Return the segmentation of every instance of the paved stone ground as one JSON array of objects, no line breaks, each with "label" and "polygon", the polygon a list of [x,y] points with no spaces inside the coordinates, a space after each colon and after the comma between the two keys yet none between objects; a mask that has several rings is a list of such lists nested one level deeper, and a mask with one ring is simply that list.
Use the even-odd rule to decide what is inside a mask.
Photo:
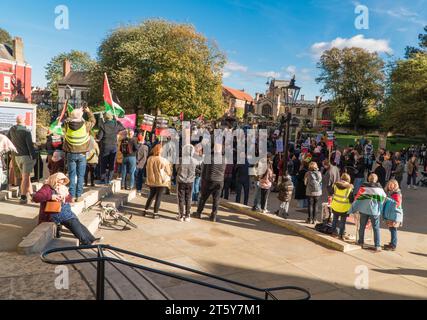
[{"label": "paved stone ground", "polygon": [[[145,199],[140,197],[126,206],[123,211],[135,214],[133,219],[140,229],[127,231],[101,229],[98,234],[105,237],[105,243],[211,273],[259,287],[273,287],[285,285],[300,286],[310,290],[314,299],[427,299],[427,224],[425,218],[424,200],[427,193],[426,188],[415,191],[404,190],[405,225],[399,232],[400,245],[398,252],[384,252],[377,254],[367,251],[360,250],[346,254],[330,250],[298,236],[280,227],[222,208],[219,214],[219,221],[215,224],[208,221],[206,215],[203,220],[194,220],[190,223],[178,223],[176,219],[176,196],[167,196],[162,207],[162,218],[158,220],[140,216]],[[57,290],[54,285],[56,275],[53,267],[43,264],[38,256],[24,257],[11,252],[2,252],[0,256],[0,299],[93,299],[92,292],[77,272],[70,268],[70,290]],[[149,274],[173,299],[236,299],[237,297],[154,274]],[[38,208],[2,202],[0,208],[2,227],[9,228],[10,234],[25,234],[27,229],[31,231]],[[358,266],[366,266],[369,271],[369,290],[355,290],[356,270]],[[145,261],[136,261],[155,268],[173,271],[185,275],[189,274]],[[293,292],[277,294],[280,299],[295,298],[301,296]],[[304,219],[306,215],[291,208],[292,218]],[[276,194],[271,194],[270,207],[273,211],[277,206]],[[382,229],[383,244],[389,241],[388,230]],[[15,218],[9,222],[11,213]],[[221,284],[218,280],[210,283]],[[239,289],[230,285],[223,286]],[[7,242],[3,236],[2,242]]]},{"label": "paved stone ground", "polygon": [[[427,233],[423,207],[423,198],[427,194],[425,190],[405,192],[406,224],[400,232],[400,251],[376,253],[360,250],[346,254],[330,250],[300,237],[282,228],[224,209],[219,212],[219,221],[215,224],[211,223],[206,215],[202,221],[193,219],[191,223],[180,223],[175,220],[177,200],[175,196],[167,196],[162,206],[162,218],[158,220],[140,216],[145,199],[139,198],[126,206],[123,211],[134,214],[133,221],[139,225],[139,230],[122,231],[102,230],[98,232],[105,237],[105,243],[214,274],[260,287],[273,287],[287,285],[300,286],[310,290],[314,299],[427,299]],[[214,291],[161,276],[151,275],[174,299],[237,298]],[[355,290],[356,270],[358,266],[366,266],[369,271],[369,290]],[[282,293],[277,295],[284,299],[298,297],[297,293]],[[146,261],[137,261],[148,266],[169,270],[157,264]],[[388,241],[388,230],[383,230],[383,243]],[[292,216],[298,215],[292,208]],[[271,205],[274,206],[273,193]]]}]

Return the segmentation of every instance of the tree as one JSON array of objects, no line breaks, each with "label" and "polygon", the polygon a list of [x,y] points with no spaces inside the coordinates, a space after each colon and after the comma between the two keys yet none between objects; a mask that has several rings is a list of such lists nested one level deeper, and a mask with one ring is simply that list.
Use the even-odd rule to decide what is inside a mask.
[{"label": "tree", "polygon": [[385,122],[384,126],[389,130],[399,133],[403,133],[407,135],[427,134],[427,53],[415,53],[410,59],[404,60],[399,60],[392,65],[389,80],[389,88],[386,103]]},{"label": "tree", "polygon": [[74,71],[89,71],[94,68],[95,61],[91,59],[89,53],[74,50],[68,53],[62,53],[52,58],[45,68],[46,74],[45,76],[47,81],[48,86],[52,93],[52,100],[54,101],[58,99],[58,90],[57,85],[59,81],[63,78],[63,63],[66,59],[70,61],[71,65],[71,69]]},{"label": "tree", "polygon": [[11,46],[12,44],[12,38],[8,31],[7,31],[4,29],[0,28],[0,44],[7,44]]},{"label": "tree", "polygon": [[92,91],[90,95],[94,102],[102,102],[102,81],[104,71],[108,74],[114,98],[120,98],[119,104],[126,109],[138,114],[142,111],[154,113],[160,112],[167,115],[176,116],[183,112],[186,118],[195,118],[202,114],[207,118],[215,118],[223,114],[225,108],[222,97],[222,69],[225,64],[225,58],[214,43],[210,42],[201,34],[196,32],[193,26],[173,23],[162,20],[148,20],[141,24],[115,29],[102,43],[98,52],[98,64],[91,74]]},{"label": "tree", "polygon": [[[323,83],[322,94],[331,94],[334,108],[334,114],[340,116],[348,114],[348,123],[354,124],[354,129],[358,130],[362,120],[366,115],[370,107],[377,107],[383,99],[384,91],[384,82],[385,76],[383,71],[384,63],[377,53],[372,53],[360,48],[347,48],[341,49],[333,48],[324,53],[320,59],[317,67],[322,70],[320,76],[316,79],[317,83]],[[343,119],[339,119],[344,123]]]},{"label": "tree", "polygon": [[425,26],[424,29],[425,34],[419,34],[418,38],[419,40],[419,48],[409,46],[407,47],[406,48],[405,58],[408,59],[412,56],[418,53],[422,53],[427,51],[427,26]]}]

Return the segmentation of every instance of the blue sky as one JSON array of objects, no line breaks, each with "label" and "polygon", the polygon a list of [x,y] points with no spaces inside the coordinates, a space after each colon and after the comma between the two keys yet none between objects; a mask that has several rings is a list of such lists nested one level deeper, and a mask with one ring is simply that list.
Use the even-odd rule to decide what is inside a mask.
[{"label": "blue sky", "polygon": [[[372,51],[377,50],[386,58],[402,56],[407,45],[416,45],[418,35],[427,23],[427,0],[402,1],[398,0],[377,0],[362,1],[340,0],[302,0],[296,1],[274,0],[257,1],[253,0],[155,0],[102,0],[74,0],[12,1],[0,0],[0,26],[11,33],[24,39],[26,60],[33,66],[33,86],[45,86],[44,67],[52,57],[59,53],[73,49],[87,51],[95,58],[98,45],[109,31],[121,25],[139,22],[149,18],[162,18],[178,22],[190,23],[209,38],[216,41],[222,51],[227,55],[228,63],[225,69],[224,84],[239,89],[243,89],[252,94],[265,91],[268,76],[285,79],[296,73],[297,82],[308,99],[314,99],[320,89],[314,80],[318,73],[316,63],[322,51],[333,46],[343,47],[351,45],[360,46]],[[55,8],[59,5],[65,5],[69,8],[70,30],[56,30],[55,25]],[[369,10],[369,30],[358,30],[355,26],[355,7],[364,4]]]}]

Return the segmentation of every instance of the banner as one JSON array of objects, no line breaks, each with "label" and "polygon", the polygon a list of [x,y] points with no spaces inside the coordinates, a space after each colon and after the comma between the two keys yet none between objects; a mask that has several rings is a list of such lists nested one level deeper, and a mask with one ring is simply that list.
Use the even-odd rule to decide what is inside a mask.
[{"label": "banner", "polygon": [[284,148],[283,139],[279,139],[277,140],[276,141],[276,153],[282,153],[284,152]]},{"label": "banner", "polygon": [[118,119],[119,123],[120,121],[126,129],[130,129],[135,130],[136,128],[136,121],[137,117],[136,114],[132,114],[130,115],[125,115],[124,118]]}]

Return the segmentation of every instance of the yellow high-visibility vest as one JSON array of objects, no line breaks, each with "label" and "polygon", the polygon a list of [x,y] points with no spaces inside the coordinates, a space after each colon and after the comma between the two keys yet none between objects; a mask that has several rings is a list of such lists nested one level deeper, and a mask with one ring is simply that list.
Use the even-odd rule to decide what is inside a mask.
[{"label": "yellow high-visibility vest", "polygon": [[333,199],[331,204],[331,208],[334,212],[339,213],[345,214],[351,209],[351,205],[349,197],[353,191],[353,188],[343,189],[339,189],[336,185],[334,188],[334,192]]},{"label": "yellow high-visibility vest", "polygon": [[76,130],[72,130],[72,129],[68,127],[65,134],[65,138],[67,142],[71,145],[77,146],[81,146],[86,144],[90,141],[90,136],[88,132],[87,133],[86,125],[83,125],[80,129]]}]

